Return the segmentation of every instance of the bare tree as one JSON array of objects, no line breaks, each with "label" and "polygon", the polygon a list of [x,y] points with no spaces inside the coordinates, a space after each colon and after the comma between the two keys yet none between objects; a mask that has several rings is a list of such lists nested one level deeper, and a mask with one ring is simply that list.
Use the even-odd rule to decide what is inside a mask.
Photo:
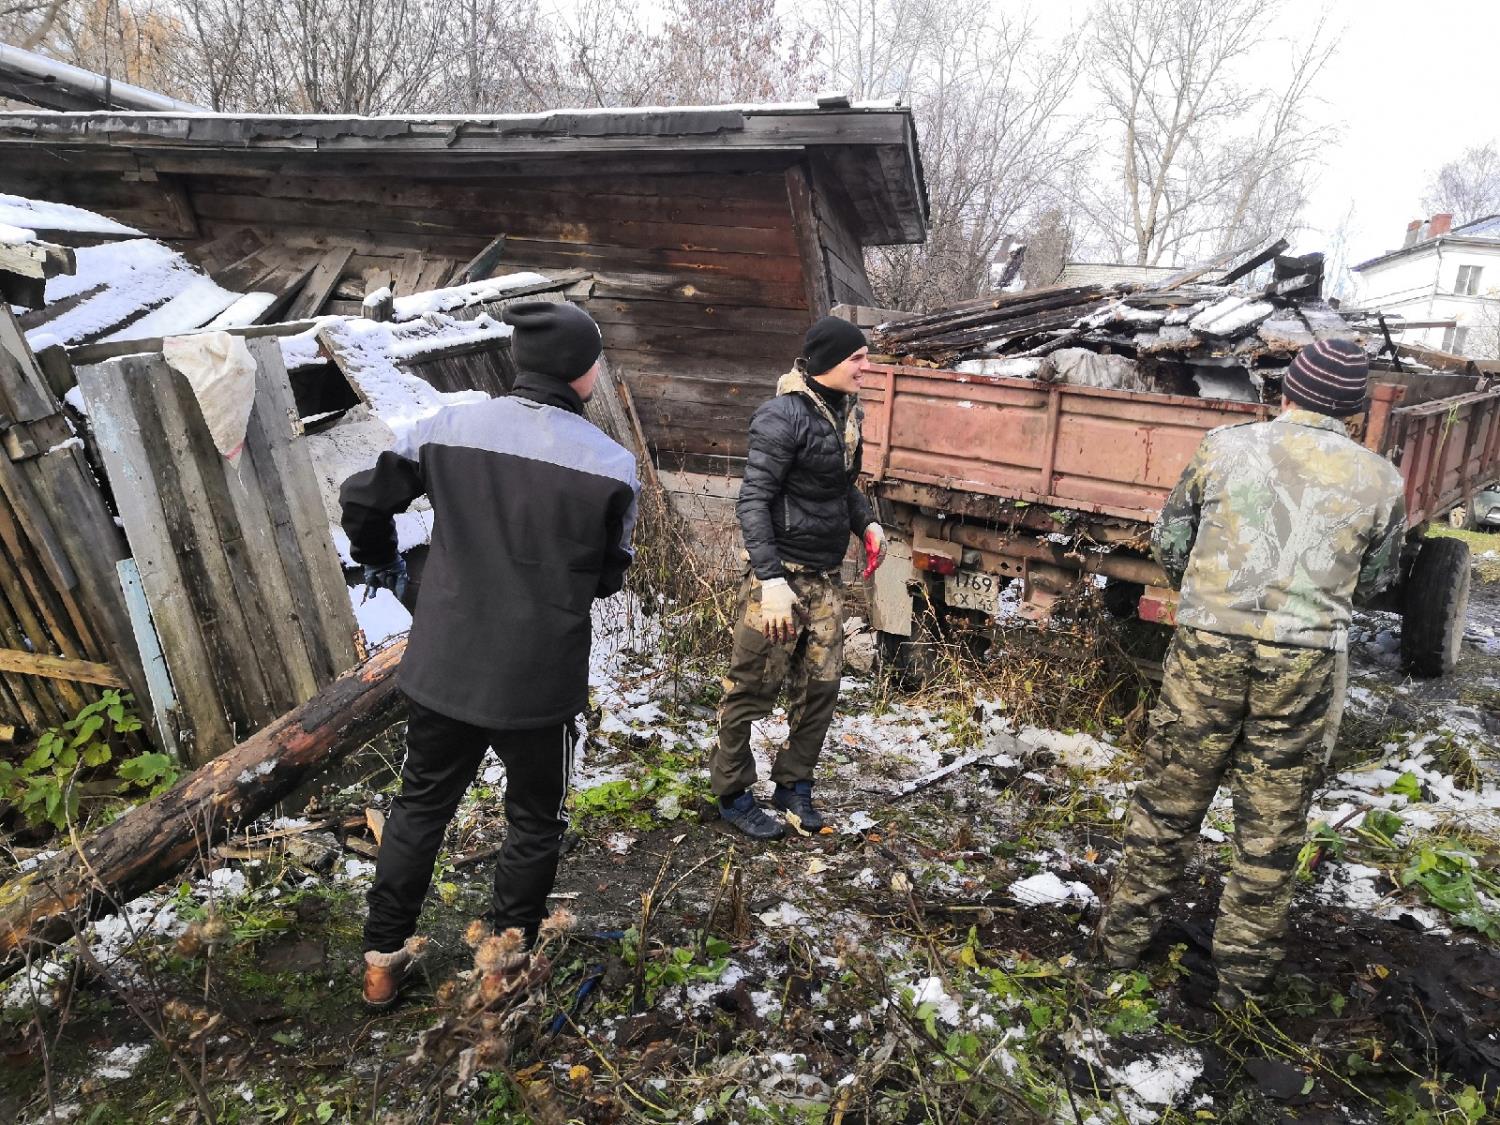
[{"label": "bare tree", "polygon": [[14,0],[9,3],[0,4],[0,40],[17,44],[29,51],[42,45],[52,33],[62,12],[69,5],[69,0]]},{"label": "bare tree", "polygon": [[1062,114],[1077,69],[1076,44],[1071,38],[1050,46],[1041,43],[1033,24],[982,4],[956,4],[933,0],[825,0],[819,15],[826,32],[824,66],[831,79],[859,97],[897,97],[911,102],[916,114],[931,208],[931,230],[925,245],[874,248],[866,260],[879,303],[919,311],[976,296],[988,287],[991,262],[1003,237],[1055,203],[1053,184],[1070,176],[1082,150]]},{"label": "bare tree", "polygon": [[670,104],[702,104],[779,101],[807,95],[816,87],[812,58],[819,39],[814,32],[789,27],[779,18],[775,0],[668,0],[666,24],[653,44],[659,97]]},{"label": "bare tree", "polygon": [[1433,177],[1422,203],[1429,214],[1448,212],[1453,214],[1455,226],[1500,213],[1500,150],[1495,142],[1488,142],[1468,149],[1458,158],[1443,165]]},{"label": "bare tree", "polygon": [[1305,202],[1307,173],[1323,134],[1312,122],[1315,78],[1333,50],[1323,22],[1294,56],[1291,72],[1277,88],[1245,82],[1246,72],[1261,65],[1277,44],[1267,36],[1283,0],[1103,0],[1095,13],[1091,74],[1105,113],[1116,132],[1117,163],[1109,179],[1088,186],[1082,197],[1096,238],[1119,258],[1145,265],[1197,256],[1289,227]]}]

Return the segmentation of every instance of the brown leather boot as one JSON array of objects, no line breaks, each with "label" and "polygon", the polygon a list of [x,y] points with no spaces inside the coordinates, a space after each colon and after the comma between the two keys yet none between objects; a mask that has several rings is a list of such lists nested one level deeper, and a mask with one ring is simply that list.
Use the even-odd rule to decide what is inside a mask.
[{"label": "brown leather boot", "polygon": [[368,951],[364,954],[365,964],[363,983],[363,1000],[367,1006],[377,1009],[389,1008],[397,1000],[400,988],[408,975],[413,964],[413,956],[404,948],[391,953]]}]

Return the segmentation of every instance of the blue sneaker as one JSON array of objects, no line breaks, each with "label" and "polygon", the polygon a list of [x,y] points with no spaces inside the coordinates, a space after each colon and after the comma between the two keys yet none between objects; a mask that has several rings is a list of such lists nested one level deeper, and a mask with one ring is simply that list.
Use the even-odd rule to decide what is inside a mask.
[{"label": "blue sneaker", "polygon": [[779,839],[785,834],[786,828],[782,821],[768,813],[756,800],[753,793],[747,789],[727,803],[721,798],[719,805],[721,817],[742,833],[754,839],[763,840]]},{"label": "blue sneaker", "polygon": [[803,830],[810,833],[816,833],[825,827],[825,821],[812,802],[813,783],[809,781],[798,781],[791,787],[785,787],[779,784],[775,788],[772,801],[777,808],[796,815]]}]

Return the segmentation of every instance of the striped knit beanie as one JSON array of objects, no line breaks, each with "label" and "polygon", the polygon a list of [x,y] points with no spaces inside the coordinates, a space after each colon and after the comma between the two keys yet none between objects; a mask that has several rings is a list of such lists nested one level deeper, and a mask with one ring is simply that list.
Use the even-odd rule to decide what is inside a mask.
[{"label": "striped knit beanie", "polygon": [[1323,414],[1340,417],[1359,413],[1366,409],[1369,395],[1369,368],[1367,356],[1360,344],[1352,339],[1333,338],[1317,341],[1302,348],[1292,361],[1283,382],[1283,395],[1298,406]]}]

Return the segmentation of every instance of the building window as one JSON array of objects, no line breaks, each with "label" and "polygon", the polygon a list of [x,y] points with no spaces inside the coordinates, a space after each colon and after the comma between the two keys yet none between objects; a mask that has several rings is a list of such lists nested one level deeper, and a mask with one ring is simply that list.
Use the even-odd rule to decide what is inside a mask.
[{"label": "building window", "polygon": [[1465,327],[1449,327],[1445,331],[1441,350],[1450,354],[1463,355],[1469,329]]},{"label": "building window", "polygon": [[1473,265],[1459,266],[1455,293],[1462,295],[1476,295],[1479,291],[1480,276],[1484,267]]}]

